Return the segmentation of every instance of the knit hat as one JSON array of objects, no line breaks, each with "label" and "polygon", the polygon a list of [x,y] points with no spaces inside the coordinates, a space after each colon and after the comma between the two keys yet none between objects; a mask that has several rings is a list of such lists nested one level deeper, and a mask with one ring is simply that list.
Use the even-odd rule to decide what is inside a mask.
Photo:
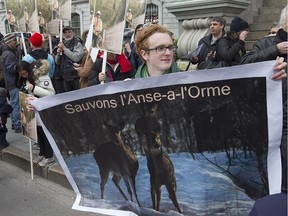
[{"label": "knit hat", "polygon": [[0,98],[6,98],[7,96],[7,90],[5,88],[1,87],[0,88]]},{"label": "knit hat", "polygon": [[12,41],[16,40],[16,36],[12,33],[9,33],[5,35],[4,38],[4,43],[7,44]]},{"label": "knit hat", "polygon": [[231,23],[230,27],[230,31],[233,32],[239,32],[249,28],[249,26],[247,22],[242,19],[238,17],[234,17]]},{"label": "knit hat", "polygon": [[42,45],[42,39],[43,41],[42,36],[40,33],[36,32],[30,37],[30,41],[33,46],[37,47],[41,47]]}]

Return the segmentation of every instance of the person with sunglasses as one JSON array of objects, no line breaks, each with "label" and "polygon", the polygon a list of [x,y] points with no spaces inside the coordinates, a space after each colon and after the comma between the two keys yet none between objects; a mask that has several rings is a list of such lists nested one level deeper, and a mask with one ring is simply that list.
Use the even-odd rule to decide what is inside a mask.
[{"label": "person with sunglasses", "polygon": [[142,78],[152,76],[157,76],[170,73],[179,72],[180,70],[174,60],[174,53],[177,47],[173,43],[172,33],[162,26],[158,25],[153,25],[144,28],[137,37],[136,44],[137,53],[140,55],[144,63],[138,68],[136,73],[135,78]]}]

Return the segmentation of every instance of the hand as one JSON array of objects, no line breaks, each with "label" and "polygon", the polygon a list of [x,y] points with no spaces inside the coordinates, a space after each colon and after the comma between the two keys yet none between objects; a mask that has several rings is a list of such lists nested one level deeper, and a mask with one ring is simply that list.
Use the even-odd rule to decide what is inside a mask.
[{"label": "hand", "polygon": [[77,68],[80,67],[80,64],[76,63],[73,63],[73,66]]},{"label": "hand", "polygon": [[34,86],[33,85],[29,83],[28,85],[28,89],[32,92]]},{"label": "hand", "polygon": [[100,82],[107,80],[106,79],[106,74],[102,72],[98,74],[98,78]]},{"label": "hand", "polygon": [[36,110],[35,109],[35,107],[34,106],[30,104],[30,102],[38,98],[34,97],[28,97],[26,98],[25,99],[26,107],[29,112]]},{"label": "hand", "polygon": [[215,59],[216,55],[216,51],[212,52],[214,51],[210,51],[207,55],[206,59],[210,59],[211,60]]},{"label": "hand", "polygon": [[81,67],[74,67],[74,69],[78,72],[83,68]]},{"label": "hand", "polygon": [[[59,42],[58,47],[58,48],[60,51],[61,52],[65,50],[66,48],[63,42]],[[58,50],[57,51],[58,53]]]},{"label": "hand", "polygon": [[245,30],[241,32],[239,36],[239,39],[243,41],[245,41],[245,40],[249,33],[250,32]]},{"label": "hand", "polygon": [[280,53],[280,54],[284,54],[285,55],[286,54],[287,56],[288,52],[288,42],[286,41],[284,42],[278,43],[276,46],[278,50]]},{"label": "hand", "polygon": [[276,62],[274,66],[273,67],[274,72],[275,72],[271,78],[271,79],[275,80],[279,80],[283,79],[287,77],[287,73],[285,71],[286,66],[287,68],[287,64],[288,63],[284,62],[284,58],[282,57],[277,57],[276,60]]},{"label": "hand", "polygon": [[192,56],[191,61],[196,63],[197,61],[198,63],[199,58],[196,56]]},{"label": "hand", "polygon": [[125,46],[125,50],[129,53],[130,56],[131,52],[131,47],[128,42],[127,44],[126,42]]}]

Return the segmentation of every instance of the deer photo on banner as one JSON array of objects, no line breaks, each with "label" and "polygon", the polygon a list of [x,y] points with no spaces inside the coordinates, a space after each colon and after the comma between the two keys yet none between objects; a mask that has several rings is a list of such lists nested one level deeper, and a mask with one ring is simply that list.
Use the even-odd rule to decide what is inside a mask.
[{"label": "deer photo on banner", "polygon": [[38,99],[33,101],[45,132],[61,165],[77,196],[73,209],[96,212],[108,215],[159,215],[159,211],[164,215],[213,215],[218,214],[247,216],[257,199],[268,194],[279,193],[281,186],[281,172],[280,149],[282,112],[281,81],[271,80],[273,61],[232,67],[189,72],[174,73],[163,76],[129,80],[124,82],[119,81],[93,86],[70,92]]}]

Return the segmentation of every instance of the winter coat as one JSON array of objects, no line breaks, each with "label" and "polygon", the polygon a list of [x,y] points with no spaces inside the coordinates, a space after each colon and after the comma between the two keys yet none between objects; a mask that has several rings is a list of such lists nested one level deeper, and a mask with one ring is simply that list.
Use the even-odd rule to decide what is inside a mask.
[{"label": "winter coat", "polygon": [[49,73],[48,73],[50,78],[53,78],[55,69],[55,65],[54,58],[49,54],[41,48],[42,49],[35,49],[33,50],[28,54],[23,57],[22,60],[28,62],[28,63],[32,63],[40,59],[44,59],[48,60],[50,66]]},{"label": "winter coat", "polygon": [[229,34],[224,36],[218,40],[218,45],[216,55],[216,61],[219,62],[224,62],[226,63],[222,65],[224,66],[230,66],[239,65],[241,62],[241,58],[245,53],[246,55],[245,42],[239,39],[233,39]]},{"label": "winter coat", "polygon": [[[48,61],[44,59],[39,59],[34,66],[33,70],[35,78],[35,85],[32,91],[28,90],[28,94],[32,94],[35,96],[40,98],[41,97],[52,95],[56,94],[55,93],[54,87],[53,87],[51,79],[48,74],[49,70],[49,63]],[[28,86],[29,82],[30,81],[26,80],[26,86]]]},{"label": "winter coat", "polygon": [[86,62],[86,59],[87,55],[85,55],[82,60],[82,62],[81,67],[77,70],[78,72],[78,74],[80,78],[80,88],[84,88],[87,87],[87,84],[90,73],[93,66],[93,61],[91,57],[89,56]]},{"label": "winter coat", "polygon": [[4,74],[5,86],[8,91],[16,88],[15,81],[15,76],[17,72],[16,69],[17,63],[18,65],[17,49],[13,49],[7,45],[6,44],[2,44],[1,46],[2,56],[2,63],[4,71]]},{"label": "winter coat", "polygon": [[72,81],[75,79],[79,79],[78,73],[74,68],[73,62],[74,63],[81,63],[82,58],[84,54],[83,46],[82,45],[78,38],[74,37],[72,39],[68,41],[64,41],[64,44],[66,48],[62,53],[62,55],[58,54],[56,55],[55,60],[56,64],[60,65],[63,78],[66,81]]},{"label": "winter coat", "polygon": [[197,68],[200,69],[205,69],[204,63],[207,59],[208,61],[208,53],[211,52],[217,52],[217,47],[218,41],[219,39],[213,42],[215,43],[211,44],[212,36],[212,34],[209,35],[204,37],[199,41],[198,45],[199,47],[202,43],[203,44],[201,48],[200,52],[197,57],[198,57],[198,61],[192,63],[194,64],[198,63]]},{"label": "winter coat", "polygon": [[253,49],[248,53],[242,57],[241,64],[245,64],[249,63],[265,61],[272,60],[276,60],[277,56],[284,57],[284,58],[287,63],[287,54],[285,55],[281,55],[278,50],[276,46],[278,43],[282,42],[287,41],[287,32],[280,28],[275,36],[271,36],[265,37],[256,42],[253,46]]}]

